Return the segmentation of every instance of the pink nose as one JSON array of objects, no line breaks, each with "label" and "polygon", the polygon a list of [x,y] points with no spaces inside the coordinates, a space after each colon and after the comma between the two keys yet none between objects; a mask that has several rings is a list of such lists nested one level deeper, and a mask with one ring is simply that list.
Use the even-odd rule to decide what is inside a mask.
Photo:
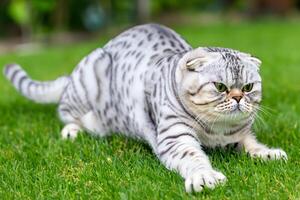
[{"label": "pink nose", "polygon": [[230,98],[234,99],[238,102],[240,101],[243,96],[243,92],[239,89],[235,89],[235,87],[233,90],[232,88],[228,94],[228,98],[230,99]]},{"label": "pink nose", "polygon": [[236,100],[238,103],[242,97],[243,96],[233,96],[232,98]]}]

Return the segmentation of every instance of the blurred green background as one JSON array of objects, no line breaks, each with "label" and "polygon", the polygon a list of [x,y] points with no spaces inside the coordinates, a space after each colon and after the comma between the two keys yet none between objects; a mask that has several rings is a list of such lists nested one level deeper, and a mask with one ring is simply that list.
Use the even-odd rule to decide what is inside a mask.
[{"label": "blurred green background", "polygon": [[51,80],[64,74],[69,74],[80,60],[94,49],[102,46],[113,37],[130,26],[146,22],[162,23],[172,28],[186,39],[193,47],[204,46],[217,46],[233,48],[255,55],[263,61],[260,71],[263,82],[263,107],[266,111],[261,113],[255,124],[254,129],[259,140],[271,147],[279,147],[287,152],[289,159],[287,163],[278,161],[264,162],[250,158],[244,153],[219,149],[209,151],[208,154],[213,166],[227,176],[228,182],[223,186],[197,194],[186,194],[184,188],[184,182],[179,175],[166,169],[158,160],[146,144],[131,139],[118,136],[96,139],[82,133],[74,142],[61,140],[60,131],[64,126],[57,117],[56,105],[40,105],[30,101],[20,95],[2,75],[0,79],[0,199],[145,199],[238,199],[300,199],[300,161],[299,150],[300,116],[299,85],[300,63],[300,17],[299,12],[300,0],[134,0],[0,0],[0,70],[7,63],[18,62],[34,80]]},{"label": "blurred green background", "polygon": [[300,0],[190,0],[186,1],[174,0],[0,0],[0,53],[17,50],[20,44],[34,44],[71,43],[75,41],[82,40],[95,37],[113,27],[126,27],[130,25],[152,21],[159,22],[169,25],[186,23],[198,24],[216,22],[225,20],[230,21],[256,20],[262,18],[297,18],[300,7]]}]

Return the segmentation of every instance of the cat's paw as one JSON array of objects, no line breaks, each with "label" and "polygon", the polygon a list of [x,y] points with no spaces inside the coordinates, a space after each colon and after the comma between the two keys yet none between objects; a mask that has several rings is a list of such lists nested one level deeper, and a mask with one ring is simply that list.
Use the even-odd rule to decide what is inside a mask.
[{"label": "cat's paw", "polygon": [[220,172],[216,171],[212,169],[204,169],[206,170],[201,170],[194,173],[189,177],[185,179],[185,186],[186,192],[198,192],[202,191],[204,187],[206,187],[212,189],[217,185],[226,182],[226,177]]},{"label": "cat's paw", "polygon": [[259,149],[252,152],[249,152],[250,156],[256,158],[260,158],[264,160],[277,160],[281,159],[286,160],[288,159],[286,152],[280,149],[274,149],[262,148],[264,149]]},{"label": "cat's paw", "polygon": [[76,124],[72,123],[70,124],[64,125],[66,126],[62,129],[61,134],[63,139],[72,139],[72,140],[76,138],[78,134],[78,132],[82,131],[81,130],[80,126]]}]

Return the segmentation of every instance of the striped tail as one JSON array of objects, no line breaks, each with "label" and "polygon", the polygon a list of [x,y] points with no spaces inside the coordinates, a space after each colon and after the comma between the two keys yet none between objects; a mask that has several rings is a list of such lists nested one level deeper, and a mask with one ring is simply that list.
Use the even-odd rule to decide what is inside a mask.
[{"label": "striped tail", "polygon": [[15,64],[8,64],[4,69],[4,74],[7,78],[10,82],[11,81],[15,88],[23,95],[29,99],[39,103],[58,103],[63,92],[69,81],[69,77],[65,76],[64,77],[60,77],[53,81],[48,81],[44,82],[36,81],[32,80],[27,74],[19,65]]}]

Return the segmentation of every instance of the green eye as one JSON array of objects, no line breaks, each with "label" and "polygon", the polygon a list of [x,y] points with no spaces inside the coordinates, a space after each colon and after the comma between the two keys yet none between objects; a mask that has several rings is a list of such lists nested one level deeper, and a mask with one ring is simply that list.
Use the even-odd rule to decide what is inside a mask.
[{"label": "green eye", "polygon": [[224,92],[228,89],[227,88],[223,83],[219,83],[215,82],[214,84],[216,88],[219,92]]},{"label": "green eye", "polygon": [[243,92],[250,92],[251,91],[253,87],[253,83],[252,83],[245,85],[242,89]]}]

